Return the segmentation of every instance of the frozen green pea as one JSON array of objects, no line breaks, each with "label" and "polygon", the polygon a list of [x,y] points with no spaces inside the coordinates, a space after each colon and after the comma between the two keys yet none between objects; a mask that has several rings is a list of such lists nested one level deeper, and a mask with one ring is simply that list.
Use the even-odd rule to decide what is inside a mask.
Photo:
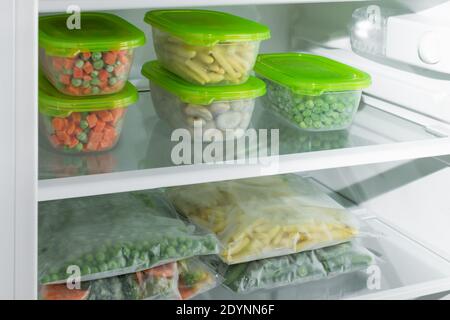
[{"label": "frozen green pea", "polygon": [[106,71],[111,73],[112,72],[114,71],[114,66],[112,65],[107,65],[105,68]]},{"label": "frozen green pea", "polygon": [[84,61],[80,59],[76,61],[75,64],[76,67],[81,68],[84,66]]},{"label": "frozen green pea", "polygon": [[314,108],[315,105],[313,100],[307,100],[305,104],[306,108],[310,109]]},{"label": "frozen green pea", "polygon": [[84,80],[82,84],[83,87],[85,88],[89,88],[90,86],[90,81],[86,80]]},{"label": "frozen green pea", "polygon": [[98,254],[97,252],[96,259],[98,262],[103,262],[105,259],[106,258],[104,253],[100,252]]},{"label": "frozen green pea", "polygon": [[81,120],[80,123],[80,128],[84,130],[84,129],[88,128],[89,125],[87,121],[85,120]]},{"label": "frozen green pea", "polygon": [[102,82],[97,78],[95,78],[91,80],[91,84],[94,85],[98,85]]},{"label": "frozen green pea", "polygon": [[[87,142],[87,134],[85,132],[81,132],[77,134],[77,139],[82,142],[85,143]],[[81,121],[80,123],[80,128],[81,126]]]},{"label": "frozen green pea", "polygon": [[99,73],[97,70],[93,70],[91,73],[91,77],[93,78],[97,78]]},{"label": "frozen green pea", "polygon": [[73,70],[71,69],[65,69],[64,68],[63,73],[67,75],[72,75],[73,74]]},{"label": "frozen green pea", "polygon": [[102,57],[102,53],[100,52],[93,52],[92,55],[92,60],[96,61],[101,59]]},{"label": "frozen green pea", "polygon": [[303,121],[301,122],[299,123],[301,124],[299,124],[301,128],[307,128],[308,127],[306,123]]},{"label": "frozen green pea", "polygon": [[113,86],[114,85],[117,83],[117,78],[115,77],[110,77],[108,80],[109,85]]},{"label": "frozen green pea", "polygon": [[310,110],[305,110],[303,113],[303,115],[306,119],[306,117],[310,117],[312,113]]},{"label": "frozen green pea", "polygon": [[320,115],[316,114],[317,113],[313,113],[312,112],[311,117],[314,121],[316,121],[320,120]]},{"label": "frozen green pea", "polygon": [[71,84],[75,87],[79,87],[82,83],[82,80],[80,79],[74,78],[71,80]]},{"label": "frozen green pea", "polygon": [[101,60],[98,60],[93,63],[93,67],[97,70],[99,70],[103,68],[104,64],[105,63]]},{"label": "frozen green pea", "polygon": [[100,93],[100,88],[96,86],[92,87],[91,91],[93,94],[97,94]]},{"label": "frozen green pea", "polygon": [[78,143],[74,148],[75,151],[79,152],[83,150],[83,145],[82,143]]}]

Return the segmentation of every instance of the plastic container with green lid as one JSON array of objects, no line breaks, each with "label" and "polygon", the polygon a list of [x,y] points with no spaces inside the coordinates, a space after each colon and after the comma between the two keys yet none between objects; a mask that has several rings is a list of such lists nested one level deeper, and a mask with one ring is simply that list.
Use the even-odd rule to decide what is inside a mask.
[{"label": "plastic container with green lid", "polygon": [[152,26],[154,46],[157,57],[164,67],[188,81],[195,84],[208,85],[241,84],[247,80],[254,65],[261,41],[270,38],[270,31],[268,27],[259,23],[226,13],[206,10],[175,9],[173,10],[156,10],[147,12],[144,21]]},{"label": "plastic container with green lid", "polygon": [[71,25],[71,15],[65,14],[43,16],[39,18],[39,32],[40,64],[45,75],[58,90],[68,95],[77,96],[83,96],[109,94],[120,91],[127,82],[134,55],[134,48],[141,46],[145,43],[145,34],[136,27],[119,17],[111,14],[88,12],[80,15],[80,28]]},{"label": "plastic container with green lid", "polygon": [[255,68],[256,75],[266,82],[268,93],[264,100],[264,105],[273,109],[304,130],[314,131],[341,130],[350,126],[359,105],[363,88],[371,86],[371,77],[366,73],[352,67],[324,57],[314,55],[298,53],[276,53],[272,54],[262,54],[258,56]]},{"label": "plastic container with green lid", "polygon": [[163,68],[159,61],[152,61],[144,64],[142,68],[142,74],[149,79],[152,99],[154,107],[159,117],[170,125],[174,129],[183,128],[189,130],[191,137],[205,141],[216,141],[231,140],[243,136],[250,123],[256,98],[266,93],[264,82],[254,77],[250,77],[244,84],[232,86],[204,86],[191,84]]},{"label": "plastic container with green lid", "polygon": [[53,87],[46,78],[40,75],[39,84],[39,96],[38,100],[39,108],[40,129],[54,148],[65,152],[76,153],[105,151],[114,147],[120,136],[127,108],[138,100],[138,91],[131,83],[127,82],[122,90],[118,93],[105,96],[79,97],[73,97],[62,94]]}]

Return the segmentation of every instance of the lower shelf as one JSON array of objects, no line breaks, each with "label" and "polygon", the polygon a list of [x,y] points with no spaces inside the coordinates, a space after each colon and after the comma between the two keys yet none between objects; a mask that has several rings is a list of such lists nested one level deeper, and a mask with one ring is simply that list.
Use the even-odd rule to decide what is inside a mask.
[{"label": "lower shelf", "polygon": [[379,263],[380,288],[368,289],[373,285],[370,276],[377,276],[373,271],[369,274],[364,271],[340,276],[327,280],[315,281],[300,285],[268,290],[262,290],[248,294],[236,294],[221,286],[202,295],[196,299],[224,299],[229,300],[263,299],[268,300],[287,299],[291,300],[304,299],[413,299],[423,296],[450,290],[450,262],[397,231],[392,227],[377,218],[369,218],[365,220],[375,232],[383,235],[377,239],[371,239],[363,240],[364,245],[375,253],[382,256]]}]

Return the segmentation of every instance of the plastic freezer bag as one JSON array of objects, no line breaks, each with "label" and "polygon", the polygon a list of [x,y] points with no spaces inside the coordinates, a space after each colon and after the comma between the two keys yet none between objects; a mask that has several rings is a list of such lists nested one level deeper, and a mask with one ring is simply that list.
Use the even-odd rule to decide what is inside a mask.
[{"label": "plastic freezer bag", "polygon": [[81,281],[85,281],[131,273],[174,261],[198,255],[215,254],[219,251],[217,240],[214,235],[200,231],[193,226],[179,220],[173,208],[163,200],[158,191],[140,191],[128,193],[44,202],[39,203],[39,283],[53,283],[64,282],[70,274],[68,267],[73,266],[71,272],[79,270],[81,275]]},{"label": "plastic freezer bag", "polygon": [[176,187],[167,189],[167,194],[177,210],[193,222],[206,229],[215,233],[223,246],[220,256],[227,264],[232,264],[294,253],[328,246],[348,241],[359,234],[359,223],[353,216],[316,186],[310,180],[293,175],[278,176],[238,180],[187,186]]},{"label": "plastic freezer bag", "polygon": [[69,289],[66,284],[52,284],[41,286],[40,298],[46,300],[129,300],[152,299],[179,299],[178,287],[178,275],[177,262],[167,264],[130,274],[107,278],[90,281],[81,283],[81,289]]},{"label": "plastic freezer bag", "polygon": [[220,283],[218,276],[210,267],[197,258],[183,260],[178,262],[178,269],[179,273],[178,284],[178,288],[181,299],[186,300],[212,289],[219,285]]},{"label": "plastic freezer bag", "polygon": [[225,286],[238,293],[248,293],[260,289],[270,289],[289,285],[300,284],[316,280],[328,278],[346,273],[362,270],[373,264],[376,260],[374,255],[367,249],[357,244],[348,242],[323,249],[308,251],[284,256],[265,259],[229,266],[217,260],[209,262],[215,265],[219,273],[223,274]]}]

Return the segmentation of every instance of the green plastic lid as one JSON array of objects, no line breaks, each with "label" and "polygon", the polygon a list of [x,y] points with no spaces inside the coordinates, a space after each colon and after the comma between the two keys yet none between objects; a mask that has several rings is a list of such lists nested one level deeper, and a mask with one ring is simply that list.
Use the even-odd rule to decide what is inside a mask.
[{"label": "green plastic lid", "polygon": [[141,72],[147,78],[166,90],[175,95],[183,102],[202,105],[208,105],[215,101],[220,101],[235,100],[255,98],[264,95],[266,91],[265,83],[259,79],[251,76],[245,83],[239,85],[217,86],[209,86],[195,85],[180,78],[174,74],[164,69],[158,61],[150,61],[143,65]]},{"label": "green plastic lid", "polygon": [[272,81],[289,88],[293,91],[297,93],[309,95],[319,95],[325,92],[347,91],[360,90],[371,86],[371,77],[366,73],[357,69],[327,58],[315,55],[296,53],[275,53],[273,54],[262,54],[257,57],[257,61],[254,69],[256,73]]},{"label": "green plastic lid", "polygon": [[252,41],[265,40],[270,38],[270,31],[268,27],[259,23],[226,13],[206,10],[195,10],[182,9],[178,10],[156,10],[147,12],[144,21],[151,25],[176,37],[191,45],[208,46],[212,46],[219,42],[242,41]]},{"label": "green plastic lid", "polygon": [[145,44],[145,35],[142,31],[118,16],[105,13],[100,13],[89,12],[80,14],[80,29],[69,29],[66,24],[70,14],[64,14],[44,16],[39,18],[39,46],[45,49],[47,54],[61,56],[73,56],[81,52],[119,50],[130,49]]},{"label": "green plastic lid", "polygon": [[73,112],[86,112],[104,110],[127,107],[138,100],[138,90],[128,81],[120,92],[114,94],[94,96],[76,97],[68,96],[61,93],[56,89],[52,85],[46,78],[40,75],[39,80],[39,91],[38,98],[39,112],[51,116],[67,117]]}]

